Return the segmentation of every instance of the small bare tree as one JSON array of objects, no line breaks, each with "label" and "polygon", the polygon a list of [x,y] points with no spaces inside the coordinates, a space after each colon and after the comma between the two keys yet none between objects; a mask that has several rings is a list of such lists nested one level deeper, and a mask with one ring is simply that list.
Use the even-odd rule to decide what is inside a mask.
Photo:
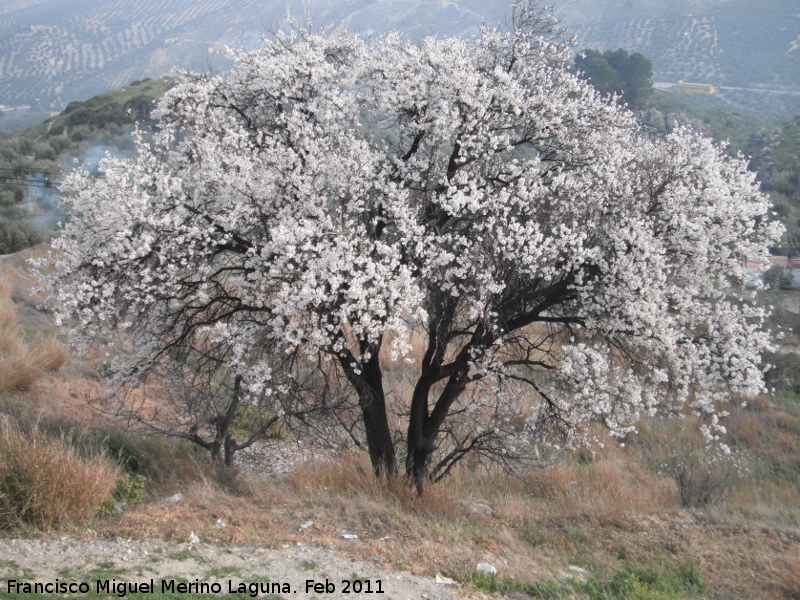
[{"label": "small bare tree", "polygon": [[275,386],[261,389],[248,384],[243,374],[234,370],[229,348],[226,344],[212,343],[206,338],[200,343],[175,347],[162,354],[137,377],[126,374],[118,385],[112,383],[98,407],[101,412],[115,421],[123,423],[128,430],[184,439],[207,449],[213,462],[228,467],[234,466],[235,453],[279,432],[281,428],[316,430],[318,439],[330,440],[331,413],[345,409],[347,397],[332,388],[320,365],[308,365],[297,355],[290,356],[272,352],[270,361],[274,368],[272,376]]},{"label": "small bare tree", "polygon": [[653,470],[672,479],[676,484],[682,507],[707,507],[721,503],[735,490],[746,470],[743,455],[716,441],[711,441],[701,434],[699,428],[688,423],[682,425],[674,421],[667,420],[661,421],[657,420],[648,425],[648,433],[637,440],[643,456]]}]

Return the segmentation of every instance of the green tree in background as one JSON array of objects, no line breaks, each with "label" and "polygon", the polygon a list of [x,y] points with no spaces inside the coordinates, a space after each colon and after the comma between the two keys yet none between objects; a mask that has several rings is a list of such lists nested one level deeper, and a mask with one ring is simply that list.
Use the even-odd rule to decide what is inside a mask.
[{"label": "green tree in background", "polygon": [[643,108],[653,92],[652,80],[652,64],[650,60],[640,53],[629,54],[626,50],[621,48],[614,51],[609,50],[602,52],[588,47],[575,57],[575,68],[581,77],[591,82],[594,87],[603,95],[607,95],[615,93],[620,97],[620,101],[634,109]]}]

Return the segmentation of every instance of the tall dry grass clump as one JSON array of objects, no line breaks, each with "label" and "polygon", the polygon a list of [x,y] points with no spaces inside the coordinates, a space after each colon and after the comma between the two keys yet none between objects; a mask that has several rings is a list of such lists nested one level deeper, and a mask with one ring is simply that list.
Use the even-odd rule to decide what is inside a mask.
[{"label": "tall dry grass clump", "polygon": [[64,436],[55,438],[46,435],[36,428],[24,431],[6,419],[0,422],[0,526],[9,527],[22,524],[44,529],[57,528],[73,524],[85,524],[95,517],[103,504],[110,496],[120,472],[117,466],[103,457],[81,457],[72,447]]},{"label": "tall dry grass clump", "polygon": [[424,494],[420,497],[404,477],[397,477],[389,481],[375,477],[369,464],[363,457],[339,456],[337,461],[325,461],[311,462],[301,465],[286,476],[283,480],[289,495],[315,504],[318,509],[337,515],[337,519],[344,522],[349,519],[363,527],[381,529],[389,521],[397,522],[403,521],[410,527],[409,517],[422,514],[446,521],[462,518],[467,510],[458,501],[457,495],[453,493],[455,478],[446,479],[440,484],[426,486]]},{"label": "tall dry grass clump", "polygon": [[11,296],[11,287],[6,280],[0,279],[0,393],[27,391],[42,377],[44,373],[57,371],[67,360],[67,351],[54,340],[49,338],[27,345],[23,339],[17,319],[17,315]]},{"label": "tall dry grass clump", "polygon": [[554,509],[570,512],[579,512],[605,517],[621,517],[630,513],[656,511],[675,506],[677,502],[677,493],[672,482],[651,472],[644,466],[629,456],[623,457],[610,455],[599,457],[590,463],[568,462],[555,465],[538,473],[532,478],[533,490],[548,501]]}]

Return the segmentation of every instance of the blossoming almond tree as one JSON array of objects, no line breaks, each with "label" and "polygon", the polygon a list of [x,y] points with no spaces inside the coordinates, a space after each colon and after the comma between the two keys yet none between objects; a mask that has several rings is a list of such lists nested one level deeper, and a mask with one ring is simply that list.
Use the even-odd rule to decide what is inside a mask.
[{"label": "blossoming almond tree", "polygon": [[[530,1],[515,4],[511,31],[484,30],[475,40],[429,38],[413,44],[392,33],[372,40],[342,32],[327,35],[298,31],[266,39],[259,50],[237,54],[234,68],[223,76],[186,75],[158,106],[160,133],[131,160],[107,159],[102,180],[78,173],[70,177],[64,202],[72,218],[55,243],[58,316],[77,318],[79,335],[125,328],[138,341],[134,367],[141,372],[171,348],[179,348],[200,332],[230,346],[229,359],[246,392],[256,396],[273,389],[271,365],[260,359],[264,343],[335,365],[358,399],[371,461],[376,474],[394,475],[398,470],[383,375],[388,360],[412,360],[416,368],[406,422],[405,470],[419,488],[428,477],[441,475],[471,450],[491,447],[495,456],[518,455],[536,443],[581,440],[590,422],[600,420],[617,436],[628,434],[642,413],[688,407],[715,422],[719,404],[731,390],[752,395],[762,388],[760,353],[768,344],[761,311],[740,297],[744,257],[764,257],[781,232],[766,217],[770,205],[741,160],[729,159],[709,141],[684,130],[659,141],[642,136],[631,114],[602,98],[568,70],[569,46],[546,34],[556,25]],[[419,357],[408,342],[412,329],[425,339]]]}]

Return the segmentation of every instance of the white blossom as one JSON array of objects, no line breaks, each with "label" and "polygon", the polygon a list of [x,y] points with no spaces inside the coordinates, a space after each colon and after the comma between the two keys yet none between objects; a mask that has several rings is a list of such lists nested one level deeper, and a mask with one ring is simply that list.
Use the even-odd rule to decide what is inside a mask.
[{"label": "white blossom", "polygon": [[[358,394],[379,394],[361,405],[382,401],[367,364],[380,366],[380,344],[391,338],[391,360],[409,358],[411,330],[423,335],[428,348],[414,386],[419,393],[409,426],[410,470],[419,469],[413,449],[428,451],[450,428],[452,410],[465,406],[473,436],[482,430],[518,449],[541,443],[555,432],[575,441],[592,420],[602,420],[617,437],[634,431],[636,419],[663,407],[714,415],[729,390],[756,395],[763,386],[760,353],[770,345],[763,312],[742,298],[743,257],[764,258],[781,231],[766,218],[770,205],[742,161],[686,129],[656,140],[641,134],[633,116],[598,94],[568,70],[569,46],[541,36],[521,19],[513,32],[486,29],[477,39],[429,38],[415,45],[395,33],[367,40],[341,31],[328,35],[298,31],[265,40],[261,49],[236,54],[236,65],[223,76],[185,75],[158,105],[160,131],[149,145],[137,136],[138,154],[132,160],[105,159],[100,180],[78,171],[66,178],[64,204],[71,217],[54,243],[56,320],[76,323],[75,335],[93,335],[121,324],[139,341],[141,366],[190,329],[203,326],[231,346],[232,364],[256,394],[271,386],[270,365],[260,364],[254,344],[269,343],[335,358]],[[527,446],[507,436],[529,439]]]}]

